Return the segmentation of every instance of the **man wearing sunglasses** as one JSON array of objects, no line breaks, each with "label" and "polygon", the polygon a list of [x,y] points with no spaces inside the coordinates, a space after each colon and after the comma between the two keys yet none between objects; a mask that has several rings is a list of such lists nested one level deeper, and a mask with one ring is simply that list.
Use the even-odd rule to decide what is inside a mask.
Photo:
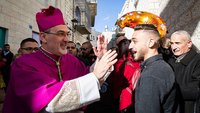
[{"label": "man wearing sunglasses", "polygon": [[91,58],[88,56],[90,56],[90,52],[91,54],[93,50],[92,49],[92,43],[91,45],[90,41],[86,41],[88,42],[84,42],[81,47],[80,49],[80,53],[79,58],[86,64],[84,65],[88,65],[88,66],[92,65]]},{"label": "man wearing sunglasses", "polygon": [[64,21],[62,13],[59,8],[50,7],[41,11],[36,14],[36,19],[40,32],[40,36],[41,46],[37,52],[27,55],[15,60],[12,65],[11,75],[11,79],[4,103],[3,113],[56,113],[54,112],[64,113],[76,110],[81,107],[91,103],[100,99],[99,91],[100,87],[106,79],[111,70],[110,69],[113,64],[117,62],[117,59],[115,59],[117,55],[116,51],[107,50],[107,41],[105,41],[104,37],[99,37],[97,43],[97,49],[93,49],[98,58],[92,68],[87,67],[80,61],[75,57],[67,53],[67,43],[69,40],[70,32],[67,26]]},{"label": "man wearing sunglasses", "polygon": [[92,44],[88,41],[86,42],[84,42],[81,47],[80,49],[82,54],[83,59],[84,58],[87,58],[92,50]]}]

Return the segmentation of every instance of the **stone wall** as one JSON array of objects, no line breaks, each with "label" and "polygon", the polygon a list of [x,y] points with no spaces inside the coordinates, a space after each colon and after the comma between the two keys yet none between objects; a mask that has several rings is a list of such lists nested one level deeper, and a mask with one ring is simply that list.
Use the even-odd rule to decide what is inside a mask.
[{"label": "stone wall", "polygon": [[138,10],[148,11],[161,16],[163,18],[167,25],[168,29],[168,38],[174,31],[179,30],[185,30],[189,32],[191,34],[193,43],[200,49],[200,23],[199,25],[200,17],[200,10],[197,9],[200,7],[200,0],[147,0],[149,1],[143,0],[139,0],[137,11]]},{"label": "stone wall", "polygon": [[162,11],[160,14],[166,21],[169,30],[169,34],[170,34],[177,30],[185,30],[189,32],[192,37],[192,40],[195,45],[200,49],[200,27],[199,23],[200,19],[200,10],[198,9],[200,6],[200,0],[169,0],[169,1],[166,6]]},{"label": "stone wall", "polygon": [[0,0],[0,27],[8,29],[7,30],[7,35],[5,41],[5,43],[9,43],[11,46],[11,52],[12,50],[15,54],[16,53],[21,41],[22,40],[29,37],[32,37],[32,32],[39,32],[38,29],[35,18],[35,14],[43,8],[47,7],[50,5],[60,8],[63,13],[64,17],[66,22],[70,24],[68,25],[71,26],[71,21],[73,14],[73,0],[16,0]]},{"label": "stone wall", "polygon": [[[27,37],[31,37],[32,33],[32,31],[29,27],[30,24],[36,32],[38,30],[36,26],[34,14],[38,11],[39,7],[43,7],[42,6],[40,2],[33,2],[34,0],[28,2],[23,0],[18,0],[17,2],[14,0],[0,0],[0,26],[7,29],[7,34],[5,43],[9,43],[11,46],[11,50],[15,52],[18,47],[19,49],[19,45],[20,41],[18,40],[21,40]],[[33,5],[32,7],[29,5],[27,4],[31,4]]]}]

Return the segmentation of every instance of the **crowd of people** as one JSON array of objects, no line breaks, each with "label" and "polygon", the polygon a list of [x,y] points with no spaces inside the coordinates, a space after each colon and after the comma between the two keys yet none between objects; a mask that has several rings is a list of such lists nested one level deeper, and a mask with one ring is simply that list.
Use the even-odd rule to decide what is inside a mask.
[{"label": "crowd of people", "polygon": [[199,51],[192,42],[190,34],[186,31],[182,30],[175,31],[170,37],[161,37],[156,27],[152,24],[138,24],[134,29],[131,40],[127,39],[123,33],[116,37],[115,43],[118,48],[107,50],[108,43],[102,34],[98,36],[97,47],[93,47],[89,40],[81,45],[69,40],[70,32],[63,18],[62,12],[57,8],[51,6],[36,14],[36,20],[40,33],[39,33],[41,44],[40,48],[38,42],[32,38],[27,38],[21,41],[20,46],[16,55],[11,52],[9,44],[5,44],[3,48],[0,48],[0,88],[6,91],[6,97],[4,101],[3,113],[56,113],[54,112],[65,113],[67,112],[72,113],[200,113],[200,56]]}]

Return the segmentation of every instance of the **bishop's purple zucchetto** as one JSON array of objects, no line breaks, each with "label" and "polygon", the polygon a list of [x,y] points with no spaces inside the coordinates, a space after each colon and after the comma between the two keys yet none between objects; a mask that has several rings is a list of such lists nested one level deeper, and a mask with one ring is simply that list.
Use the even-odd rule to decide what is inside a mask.
[{"label": "bishop's purple zucchetto", "polygon": [[42,9],[42,11],[37,13],[36,15],[36,19],[38,26],[40,32],[43,32],[50,28],[51,28],[58,25],[65,25],[64,19],[61,11],[59,11],[61,10],[52,6],[48,6],[50,7],[46,9]]}]

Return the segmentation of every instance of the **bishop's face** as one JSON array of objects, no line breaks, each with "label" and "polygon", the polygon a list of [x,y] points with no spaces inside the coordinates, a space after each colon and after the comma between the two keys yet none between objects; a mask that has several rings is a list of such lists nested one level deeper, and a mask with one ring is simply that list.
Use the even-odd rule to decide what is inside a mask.
[{"label": "bishop's face", "polygon": [[132,36],[131,42],[129,46],[129,47],[133,54],[135,62],[136,61],[141,61],[145,60],[145,57],[147,53],[147,41],[145,37],[145,33],[141,30],[137,30],[139,31],[135,31]]},{"label": "bishop's face", "polygon": [[55,55],[60,56],[61,56],[67,53],[67,43],[69,39],[70,34],[69,30],[66,25],[58,25],[54,27],[53,27],[46,31],[41,35],[42,47],[49,52]]}]

